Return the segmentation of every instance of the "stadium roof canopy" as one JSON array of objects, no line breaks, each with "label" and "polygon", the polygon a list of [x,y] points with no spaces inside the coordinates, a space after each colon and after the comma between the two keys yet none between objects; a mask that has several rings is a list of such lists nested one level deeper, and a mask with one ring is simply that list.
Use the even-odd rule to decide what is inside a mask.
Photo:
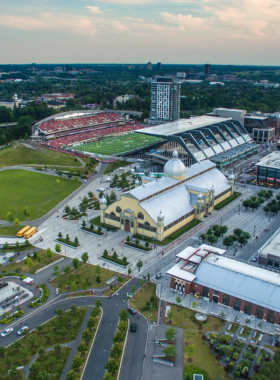
[{"label": "stadium roof canopy", "polygon": [[176,121],[158,125],[153,127],[145,128],[139,130],[135,133],[141,133],[148,134],[156,136],[169,136],[191,131],[199,128],[206,127],[220,123],[227,122],[233,119],[231,118],[219,118],[211,116],[202,116],[186,119],[180,119]]}]

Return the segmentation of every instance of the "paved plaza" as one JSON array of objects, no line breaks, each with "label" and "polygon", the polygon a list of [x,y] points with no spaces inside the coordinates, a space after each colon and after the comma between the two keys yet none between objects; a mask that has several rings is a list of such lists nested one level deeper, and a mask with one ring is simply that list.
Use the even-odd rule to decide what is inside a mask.
[{"label": "paved plaza", "polygon": [[[276,329],[280,327],[278,326],[238,311],[232,309],[226,306],[213,302],[209,302],[208,299],[199,299],[195,298],[192,294],[188,295],[184,295],[180,292],[172,291],[169,286],[169,279],[166,279],[157,285],[157,294],[165,301],[172,304],[178,304],[175,298],[180,297],[181,301],[180,305],[187,308],[210,315],[217,317],[220,317],[223,312],[223,319],[228,321],[237,323],[243,326],[247,325],[250,328],[259,330],[265,333],[274,334]],[[195,308],[192,306],[196,306]],[[249,323],[245,323],[249,321]]]},{"label": "paved plaza", "polygon": [[23,287],[12,281],[6,281],[4,278],[1,282],[1,283],[6,282],[8,283],[8,285],[0,289],[0,315],[2,315],[6,312],[16,312],[16,306],[21,305],[29,300],[33,297],[33,293],[24,287]]}]

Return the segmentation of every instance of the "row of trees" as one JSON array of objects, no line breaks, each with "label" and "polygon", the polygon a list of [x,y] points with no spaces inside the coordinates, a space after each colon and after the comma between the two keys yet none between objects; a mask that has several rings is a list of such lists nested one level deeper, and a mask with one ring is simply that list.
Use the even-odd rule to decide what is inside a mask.
[{"label": "row of trees", "polygon": [[242,247],[245,243],[246,245],[251,236],[248,232],[241,230],[243,229],[237,228],[233,230],[233,234],[231,235],[226,236],[223,241],[223,243],[227,248],[228,250],[229,246],[231,246],[237,241],[241,246]]},{"label": "row of trees", "polygon": [[200,239],[202,239],[204,244],[205,240],[206,240],[211,244],[217,242],[219,237],[224,235],[227,232],[228,228],[226,225],[213,225],[212,227],[207,230],[207,232],[200,235]]}]

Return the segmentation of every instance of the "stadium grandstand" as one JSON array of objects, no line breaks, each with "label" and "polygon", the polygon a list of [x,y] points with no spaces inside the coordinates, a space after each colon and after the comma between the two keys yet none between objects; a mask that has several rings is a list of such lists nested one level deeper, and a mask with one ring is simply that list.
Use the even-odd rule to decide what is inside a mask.
[{"label": "stadium grandstand", "polygon": [[128,121],[126,117],[119,113],[115,112],[77,111],[72,111],[51,116],[35,124],[32,129],[33,137],[40,138],[43,144],[51,148],[59,149],[66,148],[79,144],[98,140],[106,136],[114,136],[127,133],[142,128],[142,127],[139,123]]},{"label": "stadium grandstand", "polygon": [[200,116],[187,119],[182,119],[172,122],[138,130],[135,132],[160,138],[162,142],[161,146],[157,146],[157,149],[151,149],[147,154],[152,160],[161,164],[165,164],[171,157],[175,148],[178,152],[180,160],[187,166],[209,159],[216,164],[218,168],[221,168],[257,152],[258,148],[241,123],[231,118],[219,118],[211,116]]}]

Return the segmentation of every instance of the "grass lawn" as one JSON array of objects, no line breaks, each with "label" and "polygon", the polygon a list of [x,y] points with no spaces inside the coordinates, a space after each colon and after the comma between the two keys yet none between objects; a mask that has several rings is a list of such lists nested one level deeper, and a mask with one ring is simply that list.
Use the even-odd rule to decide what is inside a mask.
[{"label": "grass lawn", "polygon": [[9,226],[0,227],[0,236],[16,236],[18,231],[25,227],[22,225],[16,227],[13,225],[11,225]]},{"label": "grass lawn", "polygon": [[45,149],[42,149],[39,151],[27,148],[20,144],[17,148],[8,148],[0,151],[0,167],[12,166],[17,165],[27,164],[42,165],[52,165],[75,166],[80,166],[82,165],[79,160],[75,161],[73,156],[63,153],[61,153]]},{"label": "grass lawn", "polygon": [[79,145],[81,146],[70,147],[74,150],[105,155],[113,155],[122,153],[126,152],[142,147],[149,145],[158,141],[160,141],[160,139],[153,136],[144,135],[137,133],[130,133],[130,134],[119,136],[106,138],[103,140]]},{"label": "grass lawn", "polygon": [[11,364],[7,364],[6,358],[9,358],[12,365],[18,366],[27,365],[31,360],[40,347],[45,348],[52,347],[57,344],[63,344],[75,340],[76,337],[86,313],[87,307],[79,308],[79,309],[75,312],[69,311],[64,313],[61,317],[56,317],[49,321],[45,324],[36,328],[35,330],[23,338],[19,341],[20,347],[16,346],[13,344],[5,349],[5,355],[0,357],[1,375],[1,380],[6,380],[11,379],[7,372],[11,367]]},{"label": "grass lawn", "polygon": [[233,323],[232,322],[232,326],[230,330],[228,330],[230,333],[235,334],[239,326],[239,324]]},{"label": "grass lawn", "polygon": [[128,277],[124,278],[123,282],[119,282],[115,283],[112,287],[112,290],[109,286],[105,291],[105,292],[102,293],[102,296],[109,296],[109,295],[114,293],[128,282],[131,278],[130,276],[126,276]]},{"label": "grass lawn", "polygon": [[[171,319],[172,323],[169,325],[183,328],[184,332],[183,334],[184,338],[184,367],[189,366],[196,367],[207,372],[209,380],[220,379],[226,379],[223,367],[216,359],[214,354],[212,353],[207,344],[202,338],[203,334],[208,331],[212,331],[221,332],[225,323],[218,319],[210,316],[208,316],[205,324],[202,324],[203,328],[200,332],[199,328],[199,324],[191,320],[191,317],[195,315],[194,311],[174,305],[170,305],[172,314]],[[195,351],[193,356],[189,357],[186,351],[188,345],[194,345]]]},{"label": "grass lawn", "polygon": [[[36,362],[39,366],[39,371],[42,370],[46,370],[50,375],[52,380],[60,380],[64,367],[67,361],[69,355],[71,351],[71,348],[66,347],[62,347],[61,351],[57,352],[54,350],[46,352],[43,356],[39,356],[36,361]],[[36,380],[37,378],[35,374],[35,376],[29,375],[30,380]],[[52,360],[53,360],[53,364],[50,366],[48,362]]]},{"label": "grass lawn", "polygon": [[33,274],[39,269],[47,265],[52,263],[57,260],[62,258],[63,256],[60,255],[54,252],[52,258],[48,258],[47,255],[46,250],[40,250],[41,256],[42,256],[41,263],[36,259],[32,257],[32,260],[34,264],[32,267],[28,267],[25,260],[19,263],[12,263],[4,268],[6,269],[4,270],[11,272],[27,272]]},{"label": "grass lawn", "polygon": [[122,167],[126,166],[130,164],[128,161],[124,160],[120,160],[116,161],[109,163],[106,169],[104,170],[103,175],[113,172],[114,170],[119,168]]},{"label": "grass lawn", "polygon": [[[145,284],[139,291],[137,291],[131,300],[130,303],[135,309],[139,311],[148,319],[152,321],[156,321],[157,317],[157,313],[158,301],[156,294],[156,285],[150,282]],[[146,306],[147,300],[151,305],[148,307]],[[154,296],[154,301],[150,301],[152,296]]]},{"label": "grass lawn", "polygon": [[244,330],[242,334],[239,334],[242,336],[247,338],[249,335],[251,331],[252,330],[248,327],[244,327]]},{"label": "grass lawn", "polygon": [[9,170],[0,172],[0,190],[1,198],[0,219],[4,220],[7,219],[7,213],[10,212],[15,216],[17,211],[20,220],[26,219],[24,212],[24,207],[28,207],[30,214],[28,219],[36,219],[45,214],[58,204],[61,201],[79,187],[82,183],[64,178],[58,178],[50,175],[46,175],[39,173],[22,170]]},{"label": "grass lawn", "polygon": [[66,275],[63,275],[57,279],[55,279],[52,283],[55,287],[59,288],[59,292],[62,293],[69,291],[74,291],[73,286],[73,282],[77,283],[76,284],[76,290],[83,289],[83,280],[87,279],[87,288],[95,288],[102,287],[106,286],[106,281],[115,276],[119,274],[115,272],[101,267],[101,271],[100,278],[101,282],[99,283],[96,281],[97,275],[95,271],[96,266],[89,264],[82,264],[78,269],[74,269]]}]

